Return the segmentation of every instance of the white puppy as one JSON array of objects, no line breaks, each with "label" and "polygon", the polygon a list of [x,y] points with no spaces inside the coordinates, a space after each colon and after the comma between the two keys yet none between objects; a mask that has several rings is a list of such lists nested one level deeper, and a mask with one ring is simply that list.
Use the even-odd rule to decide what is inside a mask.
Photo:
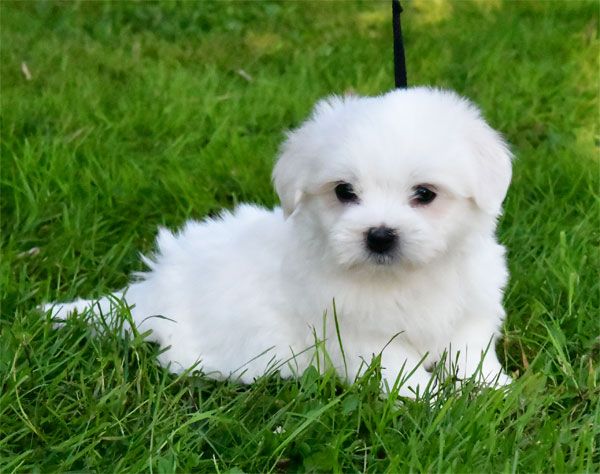
[{"label": "white puppy", "polygon": [[[287,136],[272,176],[283,207],[270,210],[246,204],[215,219],[189,223],[176,235],[165,229],[159,231],[156,257],[146,261],[150,269],[116,297],[124,298],[140,331],[152,330],[151,339],[168,348],[158,359],[176,372],[200,362],[205,374],[218,378],[233,376],[249,383],[276,361],[293,360],[280,366],[281,375],[290,376],[310,365],[314,333],[320,336],[324,327],[327,352],[340,375],[352,379],[373,354],[382,354],[382,375],[391,387],[400,372],[411,375],[399,392],[406,395],[427,385],[431,376],[428,370],[448,350],[460,377],[477,374],[483,383],[509,383],[493,349],[503,320],[502,293],[508,277],[503,248],[495,240],[496,221],[511,178],[511,155],[502,137],[488,126],[474,105],[451,92],[424,88],[394,91],[378,97],[333,97],[319,102],[308,120]],[[61,305],[48,305],[59,318],[91,308],[109,314],[112,301],[108,297],[95,302],[81,300]],[[336,330],[336,317],[343,351]]]}]

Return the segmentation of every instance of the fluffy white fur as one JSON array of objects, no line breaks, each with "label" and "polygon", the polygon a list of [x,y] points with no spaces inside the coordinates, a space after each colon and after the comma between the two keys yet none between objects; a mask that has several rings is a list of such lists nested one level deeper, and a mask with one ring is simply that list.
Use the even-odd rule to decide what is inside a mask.
[{"label": "fluffy white fur", "polygon": [[[232,376],[249,383],[276,361],[295,360],[279,368],[284,377],[303,370],[311,361],[312,351],[304,351],[314,344],[313,328],[321,336],[325,318],[327,352],[341,376],[355,377],[363,362],[382,352],[383,377],[391,386],[404,366],[404,375],[415,370],[400,391],[404,396],[427,385],[431,376],[427,370],[448,350],[462,377],[477,374],[483,383],[509,383],[493,349],[504,315],[502,296],[507,277],[504,248],[495,241],[496,221],[511,178],[511,154],[501,137],[487,125],[474,105],[451,92],[424,88],[394,91],[378,97],[332,97],[318,103],[309,119],[287,137],[272,175],[283,207],[272,210],[245,204],[214,219],[188,222],[176,235],[163,228],[158,235],[156,257],[146,261],[150,269],[116,297],[125,298],[140,331],[152,330],[151,339],[169,348],[160,355],[160,362],[177,372],[200,361],[205,374],[219,378]],[[377,259],[364,243],[367,229],[383,225],[393,229],[399,240],[397,251]],[[109,313],[112,303],[106,298],[94,303],[82,300],[47,307],[59,318],[91,308]],[[414,206],[414,188],[422,183],[434,187],[438,196],[429,205]],[[341,203],[333,190],[339,182],[351,183],[359,202]],[[346,361],[344,365],[332,316],[334,300]]]}]

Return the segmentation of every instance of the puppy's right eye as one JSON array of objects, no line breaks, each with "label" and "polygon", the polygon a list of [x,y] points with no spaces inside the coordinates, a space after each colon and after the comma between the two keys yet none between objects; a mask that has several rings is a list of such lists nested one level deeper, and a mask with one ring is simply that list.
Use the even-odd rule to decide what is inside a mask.
[{"label": "puppy's right eye", "polygon": [[419,185],[414,188],[414,194],[411,203],[414,206],[423,206],[428,204],[432,202],[436,198],[437,194],[434,190],[430,189],[432,187],[428,185]]},{"label": "puppy's right eye", "polygon": [[335,186],[335,193],[339,201],[343,203],[353,203],[358,202],[358,197],[355,192],[351,184],[343,182],[340,183]]}]

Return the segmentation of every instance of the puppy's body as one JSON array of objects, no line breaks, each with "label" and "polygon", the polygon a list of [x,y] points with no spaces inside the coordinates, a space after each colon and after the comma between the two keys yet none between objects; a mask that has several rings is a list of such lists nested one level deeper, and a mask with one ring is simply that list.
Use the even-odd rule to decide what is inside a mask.
[{"label": "puppy's body", "polygon": [[[294,359],[279,366],[284,377],[303,370],[311,361],[314,336],[325,337],[329,355],[340,374],[353,378],[363,364],[382,351],[383,375],[391,386],[404,366],[404,375],[416,369],[400,393],[410,395],[410,389],[425,388],[431,375],[425,370],[447,351],[463,377],[481,371],[483,381],[508,383],[493,349],[504,314],[501,294],[507,278],[504,250],[494,239],[495,223],[510,177],[510,155],[500,138],[483,121],[474,107],[453,94],[429,89],[412,89],[374,98],[334,99],[318,104],[311,119],[288,137],[274,172],[275,185],[282,200],[282,209],[267,210],[245,204],[217,219],[188,223],[178,235],[161,229],[156,257],[146,261],[151,269],[125,291],[124,297],[141,332],[152,328],[151,339],[169,347],[159,359],[178,371],[200,361],[204,372],[215,377],[235,376],[248,383],[276,362]],[[55,308],[58,317],[90,307],[90,302],[81,300]],[[333,301],[344,352],[339,345],[334,318]],[[110,299],[99,302],[102,311],[110,311]]]}]

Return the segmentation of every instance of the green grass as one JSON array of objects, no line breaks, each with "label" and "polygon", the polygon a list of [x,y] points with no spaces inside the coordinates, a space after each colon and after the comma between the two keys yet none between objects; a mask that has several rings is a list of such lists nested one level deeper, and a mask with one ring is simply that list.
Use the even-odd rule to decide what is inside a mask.
[{"label": "green grass", "polygon": [[[450,87],[478,102],[493,126],[504,132],[518,157],[499,235],[508,248],[512,277],[505,297],[508,317],[499,351],[508,370],[518,379],[508,392],[451,389],[434,401],[380,399],[376,365],[352,386],[342,386],[329,372],[320,377],[311,369],[296,381],[267,376],[249,387],[211,381],[199,375],[176,377],[155,365],[157,349],[139,337],[93,336],[82,318],[57,331],[34,308],[41,302],[102,294],[125,285],[129,272],[142,269],[137,252],[150,252],[158,225],[176,226],[246,200],[273,206],[277,199],[270,185],[270,170],[284,129],[299,124],[319,96],[352,90],[368,95],[392,88],[390,9],[387,2],[184,3],[1,2],[1,177],[0,472],[43,472],[77,470],[103,472],[243,471],[494,472],[600,472],[599,210],[598,2],[433,2],[414,0],[403,13],[410,83]],[[24,61],[32,76],[28,81],[20,69]]]}]

